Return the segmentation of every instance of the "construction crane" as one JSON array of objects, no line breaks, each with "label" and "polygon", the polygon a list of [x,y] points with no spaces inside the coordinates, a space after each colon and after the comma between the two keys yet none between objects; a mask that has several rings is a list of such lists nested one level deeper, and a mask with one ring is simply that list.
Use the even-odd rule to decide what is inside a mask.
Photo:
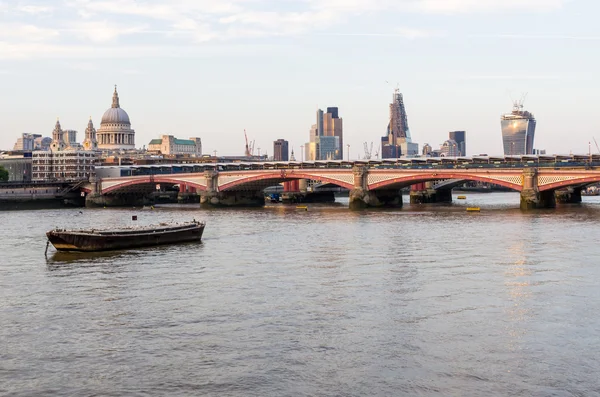
[{"label": "construction crane", "polygon": [[594,136],[593,139],[598,152],[600,155],[600,148]]},{"label": "construction crane", "polygon": [[364,150],[365,154],[364,158],[368,160],[370,160],[372,156],[373,144],[373,142],[371,142],[370,147],[369,147],[367,142],[364,142]]},{"label": "construction crane", "polygon": [[248,138],[246,132],[245,128],[244,130],[245,142],[245,156],[250,158],[251,154],[249,146]]}]

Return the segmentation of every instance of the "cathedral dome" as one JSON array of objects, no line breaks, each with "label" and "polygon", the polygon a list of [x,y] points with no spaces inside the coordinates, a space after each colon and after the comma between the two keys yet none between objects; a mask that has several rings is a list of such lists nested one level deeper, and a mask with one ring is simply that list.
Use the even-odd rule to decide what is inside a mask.
[{"label": "cathedral dome", "polygon": [[[120,106],[118,93],[115,85],[112,101],[112,106],[104,114],[101,120],[100,127],[96,132],[97,147],[101,150],[131,150],[135,149],[135,132],[131,127],[130,119],[127,113]],[[90,132],[93,128],[93,125],[87,125]]]},{"label": "cathedral dome", "polygon": [[130,120],[128,115],[123,109],[119,107],[118,108],[110,107],[103,115],[101,120],[101,124],[113,123],[126,124],[131,125]]},{"label": "cathedral dome", "polygon": [[128,115],[124,109],[120,108],[118,93],[115,85],[115,90],[113,94],[113,101],[112,105],[104,114],[101,120],[101,124],[124,124],[131,125],[130,120]]}]

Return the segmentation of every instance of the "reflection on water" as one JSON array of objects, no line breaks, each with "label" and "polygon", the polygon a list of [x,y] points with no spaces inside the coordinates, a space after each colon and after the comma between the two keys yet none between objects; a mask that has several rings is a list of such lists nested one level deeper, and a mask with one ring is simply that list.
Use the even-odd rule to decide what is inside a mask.
[{"label": "reflection on water", "polygon": [[[401,210],[349,211],[345,205],[308,205],[308,211],[277,205],[263,209],[203,211],[195,206],[165,205],[150,209],[85,209],[3,213],[2,260],[0,264],[0,363],[0,394],[29,395],[217,395],[221,396],[362,395],[597,395],[597,362],[600,296],[597,286],[600,268],[596,265],[600,200],[587,197],[581,206],[562,206],[554,210],[524,213],[519,210],[518,194],[467,194],[467,199],[448,206],[412,206],[407,203]],[[200,219],[208,221],[202,245],[197,243],[101,253],[44,253],[46,231],[52,228],[114,227],[132,224],[131,215],[138,215],[137,225]],[[480,206],[482,213],[467,214],[465,206]]]},{"label": "reflection on water", "polygon": [[[116,261],[122,262],[133,261],[140,257],[167,255],[177,252],[178,249],[184,249],[188,246],[202,247],[203,242],[186,242],[173,245],[161,245],[152,247],[134,248],[136,249],[93,252],[63,251],[55,251],[46,256],[48,266],[60,267],[60,265],[81,263],[85,264],[104,263],[108,263]],[[174,248],[176,246],[179,248]]]}]

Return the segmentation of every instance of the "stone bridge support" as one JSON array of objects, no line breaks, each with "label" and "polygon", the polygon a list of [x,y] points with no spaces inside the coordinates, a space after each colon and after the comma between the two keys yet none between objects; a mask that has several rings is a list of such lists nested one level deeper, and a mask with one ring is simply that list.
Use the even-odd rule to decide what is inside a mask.
[{"label": "stone bridge support", "polygon": [[433,188],[433,182],[429,181],[427,182],[419,183],[411,186],[410,197],[410,203],[413,204],[440,203],[448,203],[452,202],[452,189],[437,189],[437,190]]},{"label": "stone bridge support", "polygon": [[201,192],[200,199],[200,203],[202,207],[220,207],[243,206],[264,206],[265,200],[263,191],[219,191],[218,186],[218,181],[219,173],[216,171],[207,171],[205,174],[207,185],[206,191]]},{"label": "stone bridge support", "polygon": [[146,194],[140,193],[134,193],[107,195],[102,194],[102,180],[94,176],[89,179],[91,190],[85,197],[85,206],[90,208],[99,207],[128,207],[133,206],[135,207],[153,204],[153,202]]},{"label": "stone bridge support", "polygon": [[520,199],[520,208],[523,210],[527,210],[549,208],[554,208],[556,205],[556,201],[554,191],[549,190],[540,192],[538,185],[538,170],[534,168],[525,168],[523,171],[523,186]]},{"label": "stone bridge support", "polygon": [[555,198],[557,203],[566,204],[564,203],[573,204],[582,203],[582,197],[581,193],[583,188],[579,187],[574,188],[570,187],[566,189],[555,190]]},{"label": "stone bridge support", "polygon": [[353,166],[354,182],[354,186],[349,193],[349,205],[350,209],[362,209],[370,207],[381,207],[402,208],[402,194],[400,189],[392,189],[370,190],[368,188],[368,168],[365,167]]}]

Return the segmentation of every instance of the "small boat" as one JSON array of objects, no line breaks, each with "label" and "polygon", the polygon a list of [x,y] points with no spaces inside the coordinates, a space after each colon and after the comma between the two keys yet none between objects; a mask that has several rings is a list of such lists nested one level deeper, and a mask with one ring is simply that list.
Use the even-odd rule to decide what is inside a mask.
[{"label": "small boat", "polygon": [[480,207],[468,207],[467,206],[466,211],[471,212],[480,212]]},{"label": "small boat", "polygon": [[468,198],[464,195],[461,195],[457,196],[457,199],[462,200]]},{"label": "small boat", "polygon": [[307,211],[308,211],[308,207],[306,206],[305,206],[299,205],[301,206],[296,206],[296,209]]},{"label": "small boat", "polygon": [[205,222],[194,221],[185,223],[173,224],[162,223],[158,225],[110,230],[98,230],[94,229],[84,230],[73,230],[55,229],[46,233],[49,242],[59,251],[82,251],[87,252],[117,250],[177,243],[200,241],[205,227]]}]

